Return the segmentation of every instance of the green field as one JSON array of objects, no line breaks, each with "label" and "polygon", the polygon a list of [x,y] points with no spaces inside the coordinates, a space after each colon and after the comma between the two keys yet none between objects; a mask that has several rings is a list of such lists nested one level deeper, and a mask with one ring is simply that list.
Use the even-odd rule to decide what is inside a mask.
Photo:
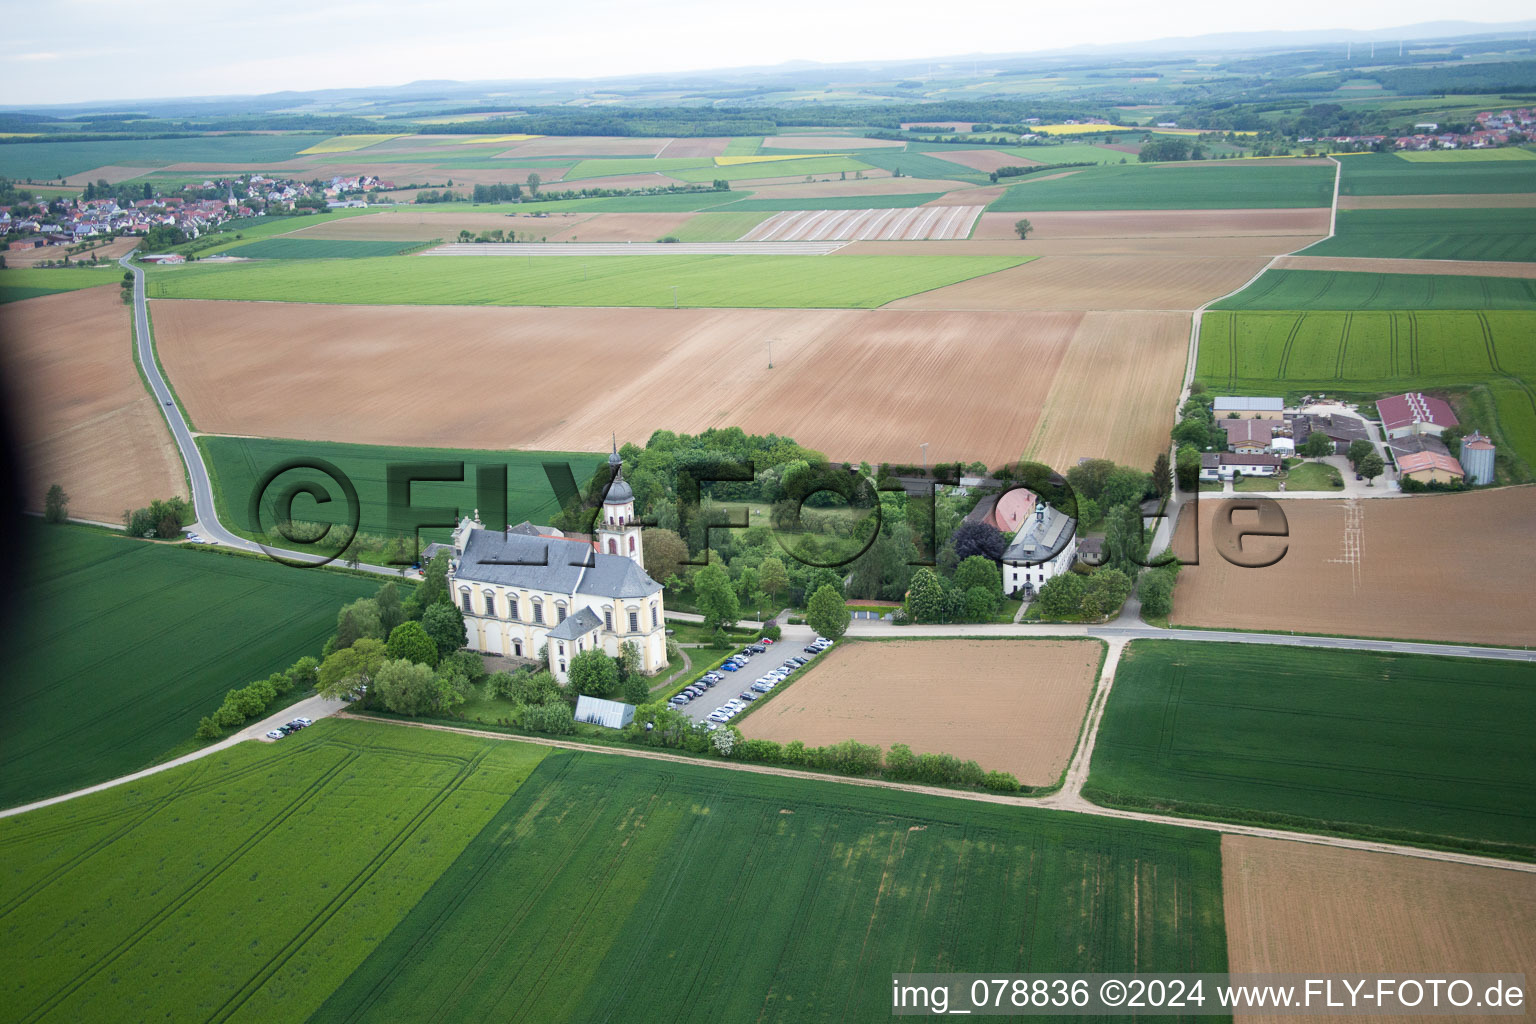
[{"label": "green field", "polygon": [[987,208],[993,211],[1045,211],[1068,210],[1294,208],[1328,207],[1331,203],[1333,178],[1332,167],[1276,165],[1256,160],[1249,164],[1202,165],[1196,164],[1135,164],[1089,168],[1047,181],[1044,172],[1010,188]]},{"label": "green field", "polygon": [[1397,195],[1530,193],[1536,190],[1536,161],[1492,160],[1412,161],[1395,154],[1360,154],[1340,158],[1342,172],[1340,191],[1342,195]]},{"label": "green field", "polygon": [[1536,760],[1529,755],[1536,722],[1536,664],[1256,645],[1137,640],[1127,646],[1098,734],[1084,796],[1109,805],[1167,808],[1202,816],[1390,838],[1409,843],[1470,848],[1536,858]]},{"label": "green field", "polygon": [[971,167],[943,159],[941,153],[926,153],[894,149],[859,150],[859,159],[870,165],[895,173],[899,171],[903,176],[937,180],[956,180],[977,183],[986,183],[987,175]]},{"label": "green field", "polygon": [[1395,155],[1401,159],[1414,163],[1446,163],[1463,164],[1495,161],[1502,162],[1521,160],[1536,160],[1536,153],[1523,149],[1506,147],[1480,150],[1448,150],[1406,151]]},{"label": "green field", "polygon": [[177,163],[242,164],[253,170],[287,167],[299,151],[328,136],[323,133],[309,134],[252,135],[214,135],[173,139],[127,139],[100,141],[31,142],[0,145],[0,176],[21,180],[66,178],[106,166],[158,168]]},{"label": "green field", "polygon": [[1133,164],[1137,162],[1135,155],[1097,145],[1078,143],[1065,143],[1058,145],[1026,146],[1007,148],[992,147],[1007,155],[1019,157],[1023,161],[1055,165],[1069,163],[1095,162],[1106,165]]},{"label": "green field", "polygon": [[162,1020],[305,1021],[414,906],[536,766],[545,748],[367,723],[325,721],[273,745],[249,742],[137,782],[0,822],[0,915],[4,920],[8,967],[0,981],[0,1020],[47,1022]]},{"label": "green field", "polygon": [[993,971],[1224,970],[1226,963],[1218,837],[1209,834],[840,785],[561,751],[548,756],[426,896],[320,1010],[317,1020],[739,1021],[871,1020],[889,1015],[892,970]]},{"label": "green field", "polygon": [[249,264],[197,265],[156,269],[148,275],[148,292],[152,298],[190,298],[379,304],[593,306],[669,307],[675,304],[688,307],[871,308],[910,295],[1025,263],[1018,257],[941,255],[723,256],[670,255],[581,257],[476,255],[416,256],[338,261],[275,261]]},{"label": "green field", "polygon": [[1304,250],[1310,256],[1367,257],[1457,260],[1536,261],[1536,208],[1488,209],[1342,210],[1337,215],[1337,234]]},{"label": "green field", "polygon": [[101,267],[13,268],[0,270],[0,304],[51,294],[76,290],[121,281],[124,271],[112,261]]},{"label": "green field", "polygon": [[267,560],[209,553],[137,541],[86,528],[31,525],[22,537],[39,570],[19,597],[26,615],[8,640],[13,659],[6,673],[7,713],[0,724],[0,805],[11,806],[76,789],[144,768],[191,739],[200,718],[217,709],[227,691],[286,668],[301,655],[318,655],[343,603],[374,593],[379,583],[336,573],[289,568]]},{"label": "green field", "polygon": [[569,182],[601,177],[653,173],[691,183],[706,183],[716,180],[742,180],[786,176],[828,174],[868,170],[870,165],[847,157],[833,156],[789,159],[717,166],[711,158],[629,158],[585,159],[575,164],[563,177],[562,181]]},{"label": "green field", "polygon": [[866,194],[832,197],[770,199],[747,199],[721,208],[722,212],[751,211],[842,210],[855,209],[900,209],[918,207],[939,198],[945,194],[941,192],[910,194]]},{"label": "green field", "polygon": [[391,256],[409,248],[415,248],[419,243],[406,241],[380,241],[334,240],[287,237],[277,237],[241,244],[225,250],[230,255],[253,259],[349,259]]},{"label": "green field", "polygon": [[765,212],[722,212],[718,213],[703,213],[689,219],[680,227],[669,233],[683,242],[728,241],[739,239],[767,218]]},{"label": "green field", "polygon": [[1525,312],[1209,312],[1203,316],[1195,378],[1221,394],[1263,394],[1309,391],[1388,394],[1408,390],[1486,385],[1494,397],[1498,420],[1496,431],[1522,461],[1536,465],[1536,351],[1528,342],[1536,333],[1536,314]]},{"label": "green field", "polygon": [[[497,451],[394,447],[203,435],[197,439],[213,477],[220,520],[235,530],[254,536],[257,529],[250,516],[250,496],[257,486],[272,469],[300,460],[320,459],[332,463],[350,478],[358,494],[361,533],[386,535],[391,515],[386,479],[389,466],[419,463],[464,463],[463,482],[424,481],[414,484],[409,496],[414,509],[457,508],[459,515],[468,515],[481,506],[482,519],[495,529],[494,510],[478,491],[478,465],[505,467],[507,482],[505,501],[507,521],[514,524],[527,520],[546,525],[560,508],[542,465],[547,462],[569,465],[577,485],[582,487],[606,458],[600,453]],[[294,503],[293,516],[297,521],[346,523],[339,486],[318,472],[293,470],[278,477],[266,493],[270,503],[261,508],[262,523],[269,527],[276,519],[271,501],[292,482],[312,481],[323,485],[334,498],[334,505],[323,508],[304,496]],[[426,542],[448,540],[448,529],[424,530]]]},{"label": "green field", "polygon": [[[510,209],[520,213],[554,212],[573,210],[595,212],[679,212],[704,210],[722,206],[751,197],[754,192],[732,190],[670,193],[648,195],[561,199],[511,205]],[[439,209],[500,209],[508,204],[494,206],[469,204],[465,206],[445,205]]]},{"label": "green field", "polygon": [[1536,279],[1422,274],[1386,274],[1348,271],[1270,270],[1239,294],[1212,304],[1212,310],[1336,310],[1341,311],[1396,310],[1536,310]]}]

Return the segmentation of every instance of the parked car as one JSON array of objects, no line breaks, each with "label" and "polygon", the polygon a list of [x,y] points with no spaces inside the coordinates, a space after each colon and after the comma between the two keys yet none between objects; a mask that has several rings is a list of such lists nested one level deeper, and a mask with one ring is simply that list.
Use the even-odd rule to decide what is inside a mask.
[{"label": "parked car", "polygon": [[705,674],[702,679],[711,683],[717,683],[723,681],[724,677],[718,672],[714,672],[713,671]]},{"label": "parked car", "polygon": [[313,724],[313,721],[307,717],[299,717],[294,720],[302,726],[308,726]]},{"label": "parked car", "polygon": [[275,729],[266,733],[267,738],[276,740],[282,738],[287,734],[279,730]]},{"label": "parked car", "polygon": [[751,685],[751,689],[759,693],[767,693],[771,688],[771,684],[760,681]]},{"label": "parked car", "polygon": [[734,672],[739,670],[740,666],[732,661],[728,661],[721,666],[722,669],[727,672]]},{"label": "parked car", "polygon": [[822,649],[813,644],[804,647],[803,651],[814,656],[815,655],[820,653]]},{"label": "parked car", "polygon": [[750,646],[748,649],[753,655],[764,653],[767,649],[761,643]]},{"label": "parked car", "polygon": [[715,723],[723,723],[729,720],[729,714],[718,710],[707,716],[707,721]]},{"label": "parked car", "polygon": [[764,638],[759,642],[765,646],[771,646],[776,642],[771,638]]}]

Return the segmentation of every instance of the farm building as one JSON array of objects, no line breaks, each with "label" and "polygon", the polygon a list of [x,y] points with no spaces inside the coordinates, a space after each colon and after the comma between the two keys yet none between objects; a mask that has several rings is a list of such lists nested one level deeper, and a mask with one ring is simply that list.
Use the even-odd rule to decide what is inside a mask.
[{"label": "farm building", "polygon": [[139,261],[144,263],[159,264],[180,264],[185,263],[185,258],[182,254],[152,254],[139,257]]},{"label": "farm building", "polygon": [[1459,422],[1451,408],[1444,400],[1418,393],[1409,393],[1382,399],[1376,403],[1387,438],[1403,437],[1409,434],[1441,434],[1448,427],[1456,426]]},{"label": "farm building", "polygon": [[1479,485],[1485,485],[1494,483],[1496,447],[1485,435],[1474,433],[1464,439],[1461,446],[1460,463],[1464,471],[1467,482]]},{"label": "farm building", "polygon": [[1213,412],[1216,419],[1238,418],[1279,420],[1283,417],[1284,403],[1282,398],[1274,397],[1218,396],[1214,399]]},{"label": "farm building", "polygon": [[1075,522],[1073,518],[1043,502],[1035,504],[1033,517],[1003,553],[1005,593],[1032,597],[1044,583],[1053,577],[1072,568],[1076,557]]},{"label": "farm building", "polygon": [[1033,493],[1023,488],[1014,488],[1001,494],[987,495],[982,498],[963,521],[967,523],[982,522],[992,526],[1006,535],[1012,535],[1018,531],[1033,511],[1037,500]]},{"label": "farm building", "polygon": [[1415,434],[1387,440],[1387,446],[1395,462],[1400,461],[1402,457],[1423,452],[1429,452],[1449,456],[1449,449],[1438,436],[1431,434],[1419,435]]},{"label": "farm building", "polygon": [[1423,483],[1451,483],[1461,480],[1465,475],[1461,465],[1457,460],[1447,455],[1427,451],[1407,455],[1397,460],[1400,476]]},{"label": "farm building", "polygon": [[578,699],[574,714],[575,720],[615,729],[623,728],[634,720],[635,705],[581,695]]},{"label": "farm building", "polygon": [[1269,454],[1208,453],[1201,456],[1200,479],[1209,481],[1220,480],[1231,480],[1238,474],[1245,476],[1274,476],[1284,464],[1280,456]]},{"label": "farm building", "polygon": [[1371,432],[1365,421],[1356,417],[1339,414],[1294,414],[1287,417],[1293,438],[1292,452],[1296,446],[1305,444],[1312,433],[1321,432],[1334,441],[1336,452],[1345,452],[1354,440],[1373,440]]},{"label": "farm building", "polygon": [[453,533],[454,564],[448,578],[449,587],[464,614],[469,648],[486,653],[531,657],[544,645],[549,669],[562,684],[568,681],[568,661],[583,650],[598,649],[617,657],[620,643],[632,642],[640,649],[642,670],[651,674],[667,666],[661,587],[643,569],[640,523],[635,520],[633,491],[622,478],[621,461],[615,449],[609,464],[616,471],[604,500],[594,541],[574,539],[551,527],[539,527],[526,522],[502,531],[486,530],[477,517],[465,517]]},{"label": "farm building", "polygon": [[1226,431],[1228,447],[1231,451],[1244,454],[1261,454],[1271,451],[1275,428],[1282,425],[1276,421],[1259,419],[1219,419],[1218,424]]}]

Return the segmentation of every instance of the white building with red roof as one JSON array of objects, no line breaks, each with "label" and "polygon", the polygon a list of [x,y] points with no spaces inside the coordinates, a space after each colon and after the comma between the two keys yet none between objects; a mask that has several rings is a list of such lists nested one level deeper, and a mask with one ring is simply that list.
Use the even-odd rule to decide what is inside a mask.
[{"label": "white building with red roof", "polygon": [[1397,459],[1400,476],[1427,484],[1432,482],[1449,483],[1461,480],[1465,475],[1461,464],[1449,455],[1427,450],[1402,456]]},{"label": "white building with red roof", "polygon": [[1446,428],[1457,426],[1459,422],[1448,403],[1441,399],[1419,393],[1408,393],[1382,399],[1377,402],[1377,407],[1387,438],[1396,438],[1414,434],[1442,434]]}]

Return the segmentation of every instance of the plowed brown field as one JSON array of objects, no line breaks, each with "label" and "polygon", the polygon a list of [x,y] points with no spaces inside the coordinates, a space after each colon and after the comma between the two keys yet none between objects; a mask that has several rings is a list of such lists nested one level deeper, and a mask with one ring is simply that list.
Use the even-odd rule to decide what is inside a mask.
[{"label": "plowed brown field", "polygon": [[[1228,835],[1222,838],[1223,888],[1229,968],[1232,973],[1282,973],[1417,974],[1434,978],[1447,970],[1536,975],[1536,874],[1319,845]],[[1235,1019],[1246,1024],[1339,1020],[1328,1016],[1240,1014]],[[1456,1021],[1509,1021],[1509,1016],[1456,1016]],[[1371,1021],[1424,1021],[1424,1017],[1371,1016]]]},{"label": "plowed brown field", "polygon": [[[1147,446],[1163,444],[1183,359],[1188,317],[1175,314],[743,310],[333,306],[304,304],[156,300],[153,304],[161,360],[200,429],[214,432],[404,445],[591,450],[613,431],[644,438],[657,428],[696,432],[715,425],[784,434],[840,458],[905,461],[926,440],[931,458],[1000,462],[1021,456],[1051,395],[1055,404],[1093,400],[1107,411],[1071,453],[1150,463]],[[423,390],[438,368],[482,368],[453,374],[452,391]],[[1124,394],[1107,392],[1103,377],[1133,365]],[[1078,344],[1089,352],[1072,358],[1073,372],[1059,379],[1061,363]],[[1127,422],[1143,408],[1148,419],[1138,434]],[[1123,436],[1129,443],[1100,449],[1098,439]],[[763,356],[772,340],[774,369]]]},{"label": "plowed brown field", "polygon": [[896,300],[886,308],[929,309],[1005,309],[1190,310],[1236,289],[1264,267],[1265,257],[1209,258],[1114,255],[1049,256],[1002,271]]},{"label": "plowed brown field", "polygon": [[1063,362],[1059,365],[1026,455],[1064,472],[1084,457],[1107,458],[1120,463],[1150,469],[1157,455],[1167,449],[1167,432],[1174,426],[1173,405],[1182,379],[1188,347],[1190,314],[1089,312],[1085,315]]},{"label": "plowed brown field", "polygon": [[668,158],[713,157],[723,155],[731,139],[727,137],[716,137],[712,138],[685,138],[673,139],[659,151],[658,156]]},{"label": "plowed brown field", "polygon": [[[44,261],[65,259],[67,246],[60,245],[56,246],[51,245],[33,249],[8,250],[3,254],[8,267],[15,268],[28,267]],[[73,262],[88,261],[94,255],[100,260],[115,260],[141,243],[141,239],[133,237],[121,237],[82,253],[71,254],[67,257]]]},{"label": "plowed brown field", "polygon": [[[1454,642],[1523,645],[1536,642],[1536,617],[1531,614],[1529,590],[1536,573],[1536,486],[1467,493],[1349,500],[1297,499],[1280,502],[1289,525],[1288,547],[1281,561],[1267,568],[1240,568],[1218,555],[1211,523],[1222,503],[1209,495],[1200,501],[1199,565],[1187,565],[1179,575],[1171,621],[1176,624],[1235,629],[1282,630]],[[1178,526],[1178,551],[1190,552],[1193,519],[1186,507]],[[1281,542],[1260,538],[1246,542],[1262,553],[1280,549]],[[1255,521],[1251,514],[1234,520],[1238,526]]]},{"label": "plowed brown field", "polygon": [[[1192,236],[1215,237],[1239,235],[1294,235],[1320,238],[1328,232],[1329,210],[1320,209],[1102,211],[1073,211],[1028,213],[985,213],[972,236],[977,239],[1017,239],[1013,224],[1022,216],[1028,217],[1033,227],[1029,242],[1069,238],[1186,237]],[[1293,248],[1305,243],[1298,240]]]},{"label": "plowed brown field", "polygon": [[186,494],[182,467],[159,408],[140,380],[133,360],[130,309],[121,302],[117,287],[102,286],[0,305],[0,336],[4,336],[8,372],[26,385],[16,391],[18,423],[23,433],[22,457],[27,465],[25,507],[40,512],[47,487],[58,482],[69,495],[71,516],[118,524],[125,509],[141,507],[154,499]]},{"label": "plowed brown field", "polygon": [[974,150],[942,151],[940,158],[969,167],[988,174],[1004,166],[1041,166],[1040,162],[1009,155],[993,149],[978,149]]},{"label": "plowed brown field", "polygon": [[1129,255],[1217,257],[1272,256],[1294,250],[1314,239],[1310,236],[1276,236],[1243,235],[1228,237],[1163,237],[1030,239],[1026,242],[999,239],[939,240],[915,242],[885,241],[854,242],[840,252],[852,254],[907,253],[941,254],[945,253],[1050,256]]},{"label": "plowed brown field", "polygon": [[1052,786],[1060,779],[1074,749],[1103,654],[1103,642],[1086,640],[935,639],[841,643],[740,724],[744,736],[786,743],[797,739],[813,747],[852,739],[886,748],[904,742],[916,753],[946,753],[979,763],[984,769],[1010,772],[1025,786]]}]

